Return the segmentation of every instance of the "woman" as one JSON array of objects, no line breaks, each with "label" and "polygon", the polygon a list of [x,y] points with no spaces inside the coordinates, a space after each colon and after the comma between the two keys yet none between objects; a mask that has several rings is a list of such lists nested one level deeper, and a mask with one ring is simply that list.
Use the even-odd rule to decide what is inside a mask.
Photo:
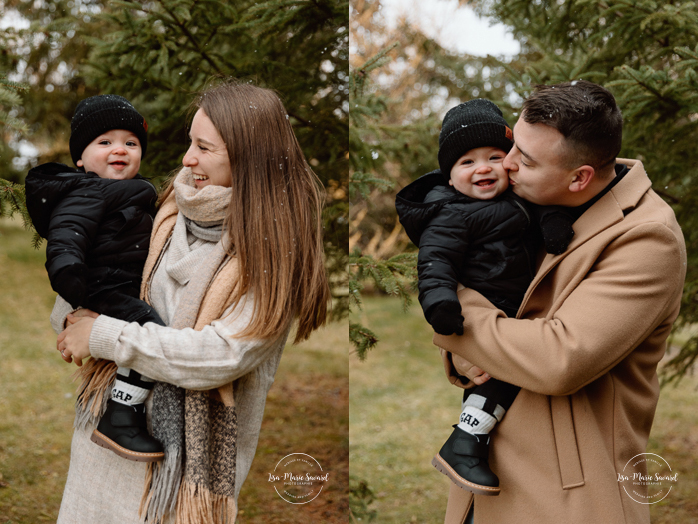
[{"label": "woman", "polygon": [[[141,294],[165,320],[168,327],[129,323],[83,310],[67,316],[68,327],[58,336],[57,348],[68,361],[96,357],[80,370],[84,379],[78,405],[69,472],[58,523],[135,523],[147,516],[148,522],[226,523],[235,521],[237,498],[254,456],[267,393],[271,386],[292,321],[298,319],[295,343],[305,339],[324,322],[329,292],[323,262],[321,224],[322,188],[303,156],[282,103],[274,92],[248,84],[226,83],[207,90],[192,104],[196,112],[190,128],[191,145],[183,159],[184,166],[161,197],[162,203],[155,220]],[[95,418],[101,411],[117,365],[132,368],[158,381],[148,407],[154,434],[165,446],[165,462],[156,466],[123,460],[89,442]],[[53,315],[56,327],[63,327],[66,310],[58,304]]]}]

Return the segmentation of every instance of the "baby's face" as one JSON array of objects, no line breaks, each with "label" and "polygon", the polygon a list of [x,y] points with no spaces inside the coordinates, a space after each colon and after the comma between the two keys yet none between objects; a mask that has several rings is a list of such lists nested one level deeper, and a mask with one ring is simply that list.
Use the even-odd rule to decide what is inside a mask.
[{"label": "baby's face", "polygon": [[77,167],[84,167],[86,171],[92,171],[102,178],[120,180],[132,179],[139,171],[142,152],[140,142],[134,133],[124,130],[109,130],[96,138],[86,147],[77,163]]},{"label": "baby's face", "polygon": [[508,186],[508,172],[503,166],[503,161],[506,156],[504,151],[495,147],[480,147],[471,150],[458,159],[451,170],[449,184],[459,192],[473,198],[480,200],[486,200],[494,198],[506,190]]}]

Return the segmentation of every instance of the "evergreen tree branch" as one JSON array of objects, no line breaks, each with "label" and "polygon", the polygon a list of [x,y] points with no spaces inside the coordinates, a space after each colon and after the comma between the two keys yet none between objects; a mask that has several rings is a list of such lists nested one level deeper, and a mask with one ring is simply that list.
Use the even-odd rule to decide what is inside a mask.
[{"label": "evergreen tree branch", "polygon": [[351,200],[360,195],[362,198],[367,199],[371,191],[375,189],[384,191],[393,187],[394,183],[390,181],[366,172],[353,172],[350,177],[349,184],[349,195]]},{"label": "evergreen tree branch", "polygon": [[365,360],[366,357],[369,350],[373,349],[379,341],[379,339],[376,334],[369,329],[357,323],[350,323],[349,328],[349,335],[350,341],[354,344],[356,353],[360,360]]},{"label": "evergreen tree branch", "polygon": [[[17,212],[22,218],[24,229],[33,230],[33,225],[26,207],[26,200],[24,186],[0,178],[0,217],[7,216],[11,217]],[[37,243],[38,234],[35,233],[34,244],[36,246],[41,243],[39,239]],[[9,207],[9,213],[6,209],[6,206]]]},{"label": "evergreen tree branch", "polygon": [[182,33],[190,42],[193,46],[195,51],[207,62],[209,63],[216,73],[222,76],[226,76],[223,71],[211,56],[203,50],[196,39],[183,22],[179,20],[173,10],[169,9],[165,2],[159,1],[160,4],[166,12],[170,16]]}]

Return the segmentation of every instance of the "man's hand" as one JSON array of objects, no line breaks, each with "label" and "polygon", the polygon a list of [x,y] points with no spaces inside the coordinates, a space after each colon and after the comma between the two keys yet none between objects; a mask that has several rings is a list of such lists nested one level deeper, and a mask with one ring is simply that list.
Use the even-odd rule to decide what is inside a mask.
[{"label": "man's hand", "polygon": [[480,368],[476,366],[457,354],[451,354],[451,358],[455,369],[458,374],[467,377],[478,386],[482,384],[491,378],[489,374],[485,372]]},{"label": "man's hand", "polygon": [[464,389],[468,389],[482,384],[491,378],[490,375],[458,355],[450,353],[444,349],[440,349],[446,375],[452,384]]}]

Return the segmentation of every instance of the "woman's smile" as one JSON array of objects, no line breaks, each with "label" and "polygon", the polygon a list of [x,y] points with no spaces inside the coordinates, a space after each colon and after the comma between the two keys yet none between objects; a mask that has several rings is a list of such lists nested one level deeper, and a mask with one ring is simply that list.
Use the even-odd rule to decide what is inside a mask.
[{"label": "woman's smile", "polygon": [[195,181],[195,184],[199,185],[203,185],[203,182],[208,181],[209,177],[205,175],[194,173],[192,172],[193,177]]}]

